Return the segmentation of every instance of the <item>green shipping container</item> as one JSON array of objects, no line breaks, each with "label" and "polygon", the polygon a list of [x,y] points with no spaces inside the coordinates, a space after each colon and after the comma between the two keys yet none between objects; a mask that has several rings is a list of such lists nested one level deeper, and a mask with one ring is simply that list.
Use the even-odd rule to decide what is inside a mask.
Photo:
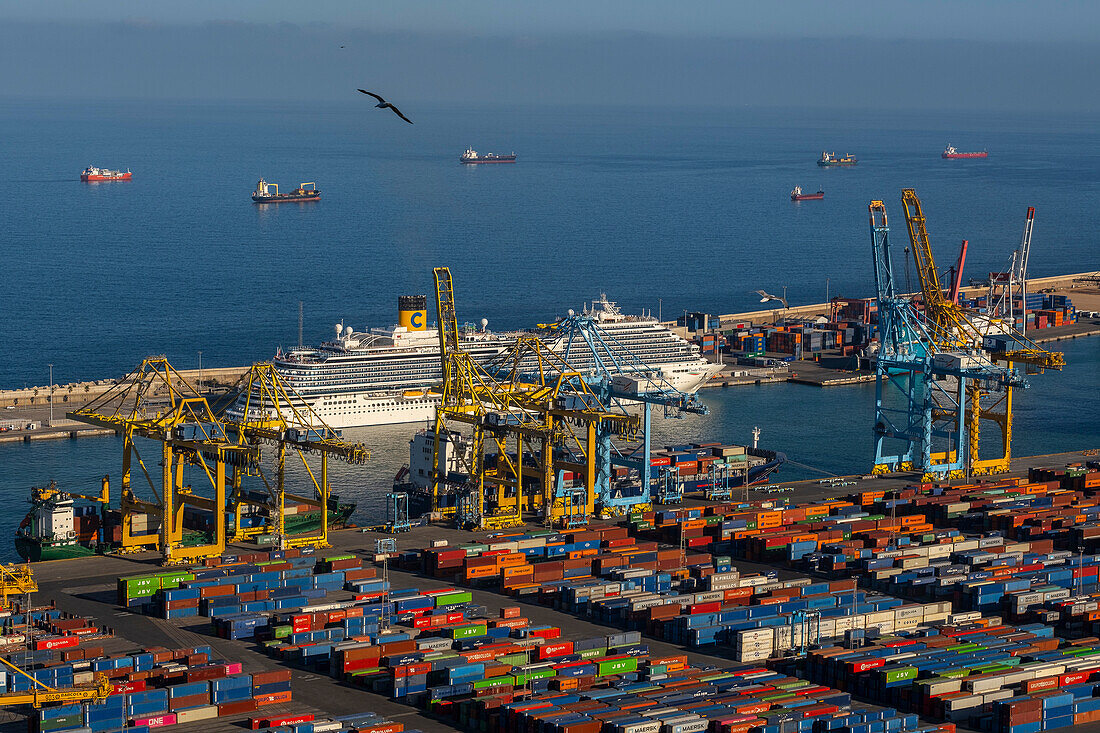
[{"label": "green shipping container", "polygon": [[177,588],[183,582],[193,580],[195,576],[191,573],[183,572],[175,572],[171,573],[158,574],[161,589],[168,589]]},{"label": "green shipping container", "polygon": [[152,595],[161,588],[160,579],[156,576],[137,576],[123,579],[126,598],[132,598]]},{"label": "green shipping container", "polygon": [[605,656],[607,652],[607,648],[599,648],[597,649],[583,650],[574,653],[582,659],[588,659]]},{"label": "green shipping container", "polygon": [[474,682],[473,685],[474,689],[481,689],[498,686],[512,686],[515,682],[515,678],[512,676],[500,676]]},{"label": "green shipping container", "polygon": [[452,629],[452,638],[456,639],[460,639],[484,636],[488,633],[486,624],[471,624],[464,626],[456,627]]},{"label": "green shipping container", "polygon": [[83,724],[83,712],[42,720],[39,725],[40,731],[50,731],[74,728],[80,728]]},{"label": "green shipping container", "polygon": [[903,667],[886,671],[886,682],[891,683],[916,679],[917,675],[917,667]]},{"label": "green shipping container", "polygon": [[522,673],[514,675],[515,685],[520,686],[528,683],[528,681],[554,677],[556,676],[556,671],[551,668],[545,668],[526,673]]},{"label": "green shipping container", "polygon": [[435,596],[435,603],[436,607],[447,605],[466,603],[472,602],[472,592],[456,592],[443,595]]},{"label": "green shipping container", "polygon": [[626,674],[637,670],[638,662],[637,658],[629,658],[619,659],[597,662],[598,676],[603,676],[617,674]]}]

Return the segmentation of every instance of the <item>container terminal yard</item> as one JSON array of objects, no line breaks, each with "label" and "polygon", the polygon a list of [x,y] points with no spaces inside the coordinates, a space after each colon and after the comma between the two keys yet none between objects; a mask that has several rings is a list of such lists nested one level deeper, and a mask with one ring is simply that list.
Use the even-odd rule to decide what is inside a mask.
[{"label": "container terminal yard", "polygon": [[877,294],[872,301],[831,300],[829,316],[798,323],[789,313],[767,324],[688,313],[679,326],[705,353],[725,351],[747,367],[789,357],[827,367],[827,348],[873,373],[877,399],[868,427],[875,461],[851,476],[773,486],[766,479],[783,454],[718,441],[655,446],[650,430],[653,409],[688,421],[707,406],[644,363],[612,348],[598,323],[572,313],[557,326],[616,356],[582,372],[538,337],[522,338],[487,363],[474,358],[460,334],[456,289],[446,266],[433,271],[442,381],[434,421],[411,438],[409,467],[386,496],[387,522],[363,529],[348,526],[351,511],[329,492],[330,463],[366,464],[372,450],[328,427],[272,363],[253,364],[224,395],[195,385],[163,357],[148,357],[127,376],[66,405],[66,419],[123,436],[121,472],[92,492],[54,485],[39,487],[15,542],[22,556],[45,561],[3,567],[2,705],[8,731],[261,730],[283,733],[437,731],[592,733],[953,733],[958,730],[1021,733],[1100,724],[1100,450],[1020,457],[1012,453],[1012,393],[1066,363],[1051,339],[1089,333],[1082,294],[1097,284],[1087,276],[1073,278],[1074,294],[1029,292],[1026,278],[1009,273],[980,296],[939,280],[916,193],[907,189],[901,199],[922,291],[907,295],[896,290],[884,203],[868,204]]}]

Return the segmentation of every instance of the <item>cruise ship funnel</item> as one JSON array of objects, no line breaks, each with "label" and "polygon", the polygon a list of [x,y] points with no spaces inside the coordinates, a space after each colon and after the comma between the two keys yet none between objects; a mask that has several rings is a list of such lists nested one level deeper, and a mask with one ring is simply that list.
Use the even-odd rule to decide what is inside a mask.
[{"label": "cruise ship funnel", "polygon": [[403,295],[398,297],[398,325],[404,327],[409,331],[424,331],[427,327],[427,297],[423,295]]}]

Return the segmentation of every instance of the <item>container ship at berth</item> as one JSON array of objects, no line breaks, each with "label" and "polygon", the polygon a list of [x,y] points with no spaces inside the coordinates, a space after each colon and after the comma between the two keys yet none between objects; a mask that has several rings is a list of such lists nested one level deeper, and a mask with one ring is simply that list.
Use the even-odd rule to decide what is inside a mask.
[{"label": "container ship at berth", "polygon": [[[706,494],[720,481],[728,489],[743,487],[747,477],[748,485],[767,483],[771,474],[788,461],[784,453],[755,447],[710,442],[665,446],[663,450],[655,449],[650,452],[650,492],[655,495],[666,489],[674,489],[679,495]],[[418,516],[431,511],[435,433],[429,429],[418,430],[409,443],[409,463],[400,470],[394,479],[394,491],[409,493],[409,516]],[[472,459],[472,450],[468,437],[456,432],[450,432],[440,447],[440,462],[445,465],[449,483],[465,481]],[[619,466],[614,468],[613,490],[635,495],[641,487],[640,471]],[[564,471],[557,479],[564,488],[584,487],[584,478],[580,472]],[[725,476],[715,471],[719,464]]]},{"label": "container ship at berth", "polygon": [[86,182],[121,181],[128,181],[132,179],[132,174],[130,170],[123,171],[119,170],[104,169],[92,166],[90,166],[80,173],[81,181]]},{"label": "container ship at berth", "polygon": [[467,148],[460,158],[460,162],[464,164],[490,164],[515,163],[517,157],[515,153],[503,155],[499,155],[491,153],[481,156],[476,151],[471,148]]},{"label": "container ship at berth", "polygon": [[988,157],[988,153],[986,151],[976,152],[961,152],[951,145],[947,145],[940,157],[944,159],[957,159],[980,158],[984,158]]},{"label": "container ship at berth", "polygon": [[822,151],[821,158],[817,161],[817,165],[821,167],[847,167],[854,166],[858,163],[858,159],[849,154],[842,156],[838,156],[834,153]]},{"label": "container ship at berth", "polygon": [[317,190],[314,182],[301,183],[299,187],[290,193],[279,193],[278,184],[269,184],[262,177],[258,182],[255,190],[252,195],[252,200],[256,203],[270,203],[316,201],[320,200],[321,192]]},{"label": "container ship at berth", "polygon": [[[15,532],[14,540],[17,553],[25,561],[34,562],[109,553],[122,542],[121,512],[109,509],[108,478],[104,476],[100,496],[91,496],[64,491],[52,482],[41,488],[33,486],[29,502],[32,506]],[[191,546],[209,543],[215,529],[211,514],[184,509],[182,545]],[[285,529],[288,534],[304,534],[317,531],[320,527],[320,511],[309,505],[290,503],[285,518]],[[329,500],[328,521],[330,528],[339,528],[347,525],[357,505],[339,503],[339,497],[332,496]],[[265,506],[244,504],[241,520],[244,526],[260,526],[274,521]],[[131,530],[137,534],[156,533],[160,523],[150,514],[131,516]],[[257,492],[257,502],[265,501],[266,492]]]},{"label": "container ship at berth", "polygon": [[791,201],[816,200],[824,199],[824,191],[820,190],[815,193],[803,193],[801,187],[797,186],[791,191]]},{"label": "container ship at berth", "polygon": [[[440,399],[436,390],[442,379],[437,328],[427,326],[427,297],[420,295],[398,297],[399,321],[395,326],[356,333],[351,326],[337,325],[334,339],[317,347],[280,351],[274,357],[274,367],[298,396],[328,427],[339,428],[420,422],[432,419]],[[625,315],[603,295],[582,311],[597,320],[612,348],[633,355],[650,368],[660,368],[663,378],[683,392],[693,393],[722,367],[703,358],[697,347],[675,334],[651,316]],[[484,320],[480,329],[467,325],[462,330],[463,349],[483,364],[510,348],[519,333],[496,333],[486,330]],[[597,367],[592,352],[574,350],[568,359],[581,372]],[[560,353],[565,348],[565,337],[547,329],[538,333],[550,348]],[[273,410],[258,393],[251,397],[258,410]],[[245,409],[244,396],[230,409],[238,414]]]}]

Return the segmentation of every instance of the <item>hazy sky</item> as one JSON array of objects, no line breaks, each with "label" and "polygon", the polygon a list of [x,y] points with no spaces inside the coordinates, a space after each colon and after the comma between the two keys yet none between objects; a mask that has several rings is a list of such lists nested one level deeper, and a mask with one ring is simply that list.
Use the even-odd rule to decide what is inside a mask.
[{"label": "hazy sky", "polygon": [[36,0],[0,1],[0,97],[26,97],[324,100],[346,98],[348,87],[371,85],[414,101],[461,102],[479,94],[504,103],[682,104],[1032,110],[1051,112],[1100,111],[1100,2],[1093,0],[1026,1],[1022,0],[753,0],[552,0],[231,0]]}]

